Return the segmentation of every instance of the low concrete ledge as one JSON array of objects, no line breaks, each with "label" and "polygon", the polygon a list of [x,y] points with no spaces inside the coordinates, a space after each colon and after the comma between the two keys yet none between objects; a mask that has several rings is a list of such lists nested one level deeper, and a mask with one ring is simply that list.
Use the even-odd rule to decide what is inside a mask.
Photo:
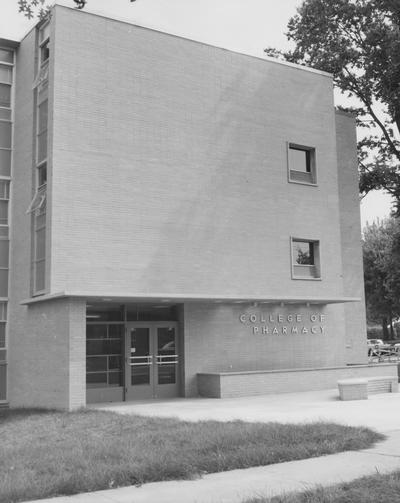
[{"label": "low concrete ledge", "polygon": [[341,400],[345,401],[348,400],[356,400],[367,399],[369,394],[388,393],[398,392],[398,378],[392,375],[385,376],[377,376],[359,379],[346,379],[338,381],[339,396]]},{"label": "low concrete ledge", "polygon": [[343,380],[339,380],[338,382],[339,396],[340,400],[346,401],[349,400],[359,400],[368,398],[368,379],[347,379]]},{"label": "low concrete ledge", "polygon": [[356,365],[338,367],[270,370],[197,373],[198,393],[202,396],[212,398],[232,398],[246,396],[264,395],[278,393],[305,391],[312,391],[336,388],[338,380],[353,379],[377,378],[383,375],[390,377],[396,383],[398,379],[397,364],[385,363],[386,364]]}]

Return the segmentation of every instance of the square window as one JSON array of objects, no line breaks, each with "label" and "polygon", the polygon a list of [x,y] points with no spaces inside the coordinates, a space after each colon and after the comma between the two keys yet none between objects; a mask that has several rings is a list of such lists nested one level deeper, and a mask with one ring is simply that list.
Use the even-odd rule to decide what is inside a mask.
[{"label": "square window", "polygon": [[288,143],[288,170],[289,182],[300,183],[312,185],[316,185],[316,175],[315,148],[303,146],[291,143]]},{"label": "square window", "polygon": [[291,240],[292,277],[294,279],[321,279],[320,270],[320,265],[319,242],[314,240],[309,240],[293,238]]}]

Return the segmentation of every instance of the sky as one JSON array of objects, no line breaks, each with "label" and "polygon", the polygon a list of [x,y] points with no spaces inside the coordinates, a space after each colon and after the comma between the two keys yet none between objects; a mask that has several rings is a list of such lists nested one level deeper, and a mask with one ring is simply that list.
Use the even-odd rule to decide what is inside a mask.
[{"label": "sky", "polygon": [[[225,48],[255,55],[262,56],[264,48],[270,46],[285,50],[290,47],[284,34],[289,19],[294,13],[302,0],[138,0],[132,4],[129,0],[88,0],[86,10],[124,19],[142,25]],[[35,22],[28,20],[18,13],[17,0],[0,0],[0,37],[20,40]],[[361,202],[361,215],[362,227],[368,222],[387,217],[390,210],[390,198],[381,192],[373,192]],[[57,0],[59,4],[74,5],[73,0]]]}]

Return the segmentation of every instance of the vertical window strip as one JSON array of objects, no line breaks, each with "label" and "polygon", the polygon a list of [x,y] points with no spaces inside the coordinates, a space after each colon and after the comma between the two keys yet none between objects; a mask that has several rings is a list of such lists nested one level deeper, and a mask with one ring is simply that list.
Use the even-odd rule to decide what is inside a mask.
[{"label": "vertical window strip", "polygon": [[[12,104],[13,94],[12,90],[13,78],[14,50],[7,48],[0,47],[0,278],[0,297],[8,297],[8,270],[9,240],[8,242],[9,231],[8,227],[9,223],[8,217],[10,192],[10,182],[1,177],[11,177],[12,126]],[[0,301],[0,401],[6,401],[7,397],[7,342],[6,338],[7,318],[7,301]]]},{"label": "vertical window strip", "polygon": [[33,293],[38,294],[43,293],[45,289],[46,248],[46,194],[47,172],[47,145],[48,123],[48,101],[47,82],[43,81],[38,87],[36,91],[37,102],[36,139],[36,153],[35,192],[34,200],[40,195],[40,203],[32,206],[33,210],[33,228],[34,238],[33,261]]}]

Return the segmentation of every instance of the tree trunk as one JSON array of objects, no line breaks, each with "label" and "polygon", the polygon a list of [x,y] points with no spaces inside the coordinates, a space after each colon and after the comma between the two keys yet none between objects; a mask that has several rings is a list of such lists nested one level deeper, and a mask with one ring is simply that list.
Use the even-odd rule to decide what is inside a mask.
[{"label": "tree trunk", "polygon": [[393,339],[395,338],[395,335],[393,327],[393,321],[394,320],[390,319],[390,338]]},{"label": "tree trunk", "polygon": [[382,326],[383,340],[388,340],[389,338],[389,334],[387,326],[388,322],[387,323],[387,318],[382,318]]}]

